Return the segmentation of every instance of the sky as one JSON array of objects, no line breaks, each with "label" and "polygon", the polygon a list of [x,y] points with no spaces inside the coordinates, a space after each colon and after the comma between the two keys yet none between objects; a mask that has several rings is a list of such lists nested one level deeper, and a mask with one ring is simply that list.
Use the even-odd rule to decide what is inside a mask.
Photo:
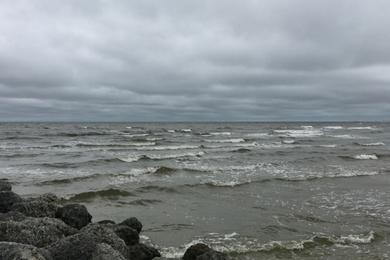
[{"label": "sky", "polygon": [[240,121],[390,121],[390,0],[199,0],[122,0],[0,0],[0,121]]}]

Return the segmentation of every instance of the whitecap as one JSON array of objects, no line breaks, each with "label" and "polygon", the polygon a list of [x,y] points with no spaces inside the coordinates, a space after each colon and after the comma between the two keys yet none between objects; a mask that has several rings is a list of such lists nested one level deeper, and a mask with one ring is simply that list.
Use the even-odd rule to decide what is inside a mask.
[{"label": "whitecap", "polygon": [[294,144],[295,142],[295,140],[291,139],[286,139],[281,141],[283,142],[281,143],[288,144]]},{"label": "whitecap", "polygon": [[370,126],[362,126],[360,127],[349,127],[346,129],[351,130],[377,130],[378,128]]},{"label": "whitecap", "polygon": [[375,143],[358,143],[359,145],[364,146],[385,146],[385,143],[381,142],[377,142]]},{"label": "whitecap", "polygon": [[267,138],[271,136],[267,133],[249,133],[245,135],[248,137],[253,138],[261,138],[259,139],[263,138]]},{"label": "whitecap", "polygon": [[205,142],[216,143],[240,143],[245,142],[245,140],[241,138],[236,138],[234,139],[208,139],[204,140]]},{"label": "whitecap", "polygon": [[231,134],[231,132],[211,132],[210,135],[214,135],[217,136],[221,135],[230,136]]},{"label": "whitecap", "polygon": [[322,134],[324,133],[320,130],[316,129],[313,129],[309,128],[311,129],[295,130],[291,129],[287,130],[273,130],[274,132],[280,136],[291,137],[302,137],[300,138],[309,137],[316,137],[324,135]]},{"label": "whitecap", "polygon": [[195,149],[199,148],[199,146],[193,145],[175,145],[177,146],[171,145],[173,146],[151,146],[137,147],[133,149],[138,150],[178,150],[191,149]]},{"label": "whitecap", "polygon": [[330,130],[339,130],[345,128],[342,126],[326,126],[324,127],[323,128],[323,129]]},{"label": "whitecap", "polygon": [[352,158],[359,160],[376,160],[378,159],[377,155],[373,154],[359,154],[361,155],[356,155]]}]

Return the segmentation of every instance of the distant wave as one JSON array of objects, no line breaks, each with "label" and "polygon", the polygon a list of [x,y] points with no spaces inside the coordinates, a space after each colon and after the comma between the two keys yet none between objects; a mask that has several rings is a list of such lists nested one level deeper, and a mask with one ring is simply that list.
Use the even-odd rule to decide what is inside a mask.
[{"label": "distant wave", "polygon": [[171,193],[175,193],[179,192],[174,188],[172,187],[158,186],[154,185],[150,185],[148,186],[144,186],[136,189],[136,192],[156,192],[154,191],[163,192]]},{"label": "distant wave", "polygon": [[206,142],[213,143],[241,143],[245,142],[245,139],[241,138],[235,138],[233,139],[207,139],[203,140]]},{"label": "distant wave", "polygon": [[358,142],[354,143],[355,145],[364,146],[385,146],[385,143],[381,142],[371,143],[356,143]]},{"label": "distant wave", "polygon": [[370,126],[362,126],[360,127],[349,127],[346,129],[351,130],[378,130],[378,128]]},{"label": "distant wave", "polygon": [[297,129],[279,130],[273,130],[274,133],[280,136],[291,137],[297,137],[301,138],[312,137],[318,137],[323,135],[324,134],[321,130],[309,128],[304,128],[306,129],[301,129],[295,130]]},{"label": "distant wave", "polygon": [[229,132],[212,132],[208,134],[212,135],[217,136],[223,135],[221,136],[229,136],[233,133]]},{"label": "distant wave", "polygon": [[375,154],[359,154],[361,155],[347,156],[338,156],[341,158],[346,159],[363,160],[377,160],[378,158],[379,157]]},{"label": "distant wave", "polygon": [[200,157],[204,155],[206,153],[202,152],[195,152],[193,153],[189,153],[171,154],[151,155],[140,155],[130,156],[126,158],[117,158],[120,160],[126,162],[133,162],[141,160],[158,160],[175,159],[191,157]]},{"label": "distant wave", "polygon": [[110,133],[106,132],[102,132],[91,131],[87,132],[62,132],[50,134],[46,134],[42,136],[47,136],[72,137],[76,137],[91,136],[95,136],[110,135]]},{"label": "distant wave", "polygon": [[270,258],[270,254],[274,254],[278,255],[282,253],[286,255],[286,252],[296,253],[311,249],[314,247],[329,247],[335,245],[345,246],[352,245],[357,246],[374,242],[378,235],[374,231],[370,231],[364,234],[351,234],[338,236],[336,235],[316,234],[306,239],[298,240],[272,241],[265,243],[261,242],[254,238],[242,237],[236,232],[229,234],[209,233],[207,236],[199,237],[188,243],[179,247],[168,247],[160,249],[162,255],[167,258],[175,258],[179,259],[184,253],[186,248],[198,243],[203,243],[208,245],[215,250],[229,254],[239,255],[256,252],[265,254],[265,258]]},{"label": "distant wave", "polygon": [[35,166],[40,166],[52,168],[75,168],[83,166],[92,166],[110,163],[118,163],[123,162],[121,159],[117,158],[105,158],[101,159],[98,159],[85,161],[77,162],[58,162],[48,163],[32,164]]},{"label": "distant wave", "polygon": [[170,146],[162,146],[144,147],[136,147],[133,149],[138,150],[178,150],[193,149],[197,149],[200,147],[197,145],[172,145]]},{"label": "distant wave", "polygon": [[101,198],[114,200],[119,198],[120,197],[136,196],[135,194],[130,192],[118,189],[103,189],[105,190],[92,191],[79,193],[74,195],[69,196],[69,197],[65,199],[68,201],[85,201],[92,200],[98,198],[103,199]]},{"label": "distant wave", "polygon": [[339,130],[345,128],[342,126],[326,126],[324,127],[323,128],[323,129],[330,130]]}]

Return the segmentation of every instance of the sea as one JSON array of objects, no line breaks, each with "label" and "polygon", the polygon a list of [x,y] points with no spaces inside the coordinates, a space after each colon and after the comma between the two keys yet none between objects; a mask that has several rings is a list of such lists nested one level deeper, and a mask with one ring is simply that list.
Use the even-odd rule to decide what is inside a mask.
[{"label": "sea", "polygon": [[144,224],[141,241],[156,246],[165,257],[179,258],[190,245],[203,242],[235,259],[390,259],[390,123],[355,122],[297,123],[280,122],[276,123],[0,123],[0,177],[9,179],[13,184],[14,191],[22,196],[31,197],[50,192],[62,197],[64,203],[81,203],[86,205],[94,221],[109,219],[119,222],[134,215]]}]

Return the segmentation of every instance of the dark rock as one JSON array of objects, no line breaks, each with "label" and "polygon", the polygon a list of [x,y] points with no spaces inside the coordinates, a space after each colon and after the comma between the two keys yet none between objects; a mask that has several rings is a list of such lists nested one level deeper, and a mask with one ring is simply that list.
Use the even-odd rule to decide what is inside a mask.
[{"label": "dark rock", "polygon": [[114,227],[114,232],[122,239],[123,239],[128,246],[134,245],[139,243],[139,235],[137,231],[130,227],[122,225],[119,225]]},{"label": "dark rock", "polygon": [[19,212],[14,211],[10,211],[6,213],[0,213],[0,221],[11,221],[9,220],[16,221],[21,221],[27,218],[26,217],[24,214],[23,214]]},{"label": "dark rock", "polygon": [[120,225],[125,225],[130,227],[134,229],[139,233],[142,231],[142,227],[143,227],[141,222],[136,218],[134,217],[130,217],[132,218],[129,218],[120,223]]},{"label": "dark rock", "polygon": [[14,204],[22,201],[21,197],[15,193],[11,191],[0,191],[0,213],[5,213],[11,210],[11,208],[13,205]]},{"label": "dark rock", "polygon": [[56,241],[65,237],[73,234],[78,231],[70,227],[61,221],[57,219],[51,218],[27,218],[19,222],[13,221],[0,222],[0,241],[14,242],[33,245],[39,247],[46,246]]},{"label": "dark rock", "polygon": [[63,207],[58,209],[55,215],[57,219],[58,217],[62,220],[67,224],[75,228],[80,229],[92,222],[91,221],[92,217],[88,212],[85,206],[84,205],[76,204],[68,204]]},{"label": "dark rock", "polygon": [[111,220],[102,220],[97,222],[98,224],[107,225],[111,225],[109,224],[115,225],[115,222]]},{"label": "dark rock", "polygon": [[228,260],[228,257],[224,254],[220,252],[214,251],[209,251],[197,257],[196,256],[196,260]]},{"label": "dark rock", "polygon": [[124,256],[116,250],[111,247],[110,245],[103,243],[96,245],[95,251],[92,254],[92,260],[126,260]]},{"label": "dark rock", "polygon": [[185,253],[182,259],[185,260],[196,260],[198,256],[200,256],[210,251],[212,251],[212,249],[206,245],[201,243],[199,243],[189,247],[185,252]]},{"label": "dark rock", "polygon": [[47,251],[43,249],[39,249],[35,247],[30,245],[22,244],[11,242],[0,242],[0,259],[3,260],[52,260],[50,253]]},{"label": "dark rock", "polygon": [[97,245],[103,243],[110,245],[113,249],[117,251],[124,257],[127,253],[127,247],[124,241],[117,236],[114,231],[107,227],[103,225],[95,224],[90,224],[82,229],[77,234],[67,237],[56,242],[46,247],[46,248],[52,255],[55,260],[82,260],[91,259],[93,254],[97,249]]},{"label": "dark rock", "polygon": [[86,234],[79,233],[74,235],[73,235],[60,240],[50,245],[45,248],[49,251],[52,256],[54,260],[84,260],[91,259],[92,255],[96,248],[96,244],[91,237]]},{"label": "dark rock", "polygon": [[142,244],[136,244],[138,245],[130,246],[129,247],[127,257],[127,259],[136,260],[150,260],[156,257],[160,257],[161,255],[158,251],[158,250],[152,247]]},{"label": "dark rock", "polygon": [[28,200],[16,203],[11,207],[11,210],[19,212],[27,216],[32,217],[49,217],[54,218],[58,207],[57,205],[51,202],[49,202],[43,199],[38,198],[34,200]]},{"label": "dark rock", "polygon": [[12,186],[8,181],[8,179],[0,179],[0,191],[10,191],[12,190]]}]

